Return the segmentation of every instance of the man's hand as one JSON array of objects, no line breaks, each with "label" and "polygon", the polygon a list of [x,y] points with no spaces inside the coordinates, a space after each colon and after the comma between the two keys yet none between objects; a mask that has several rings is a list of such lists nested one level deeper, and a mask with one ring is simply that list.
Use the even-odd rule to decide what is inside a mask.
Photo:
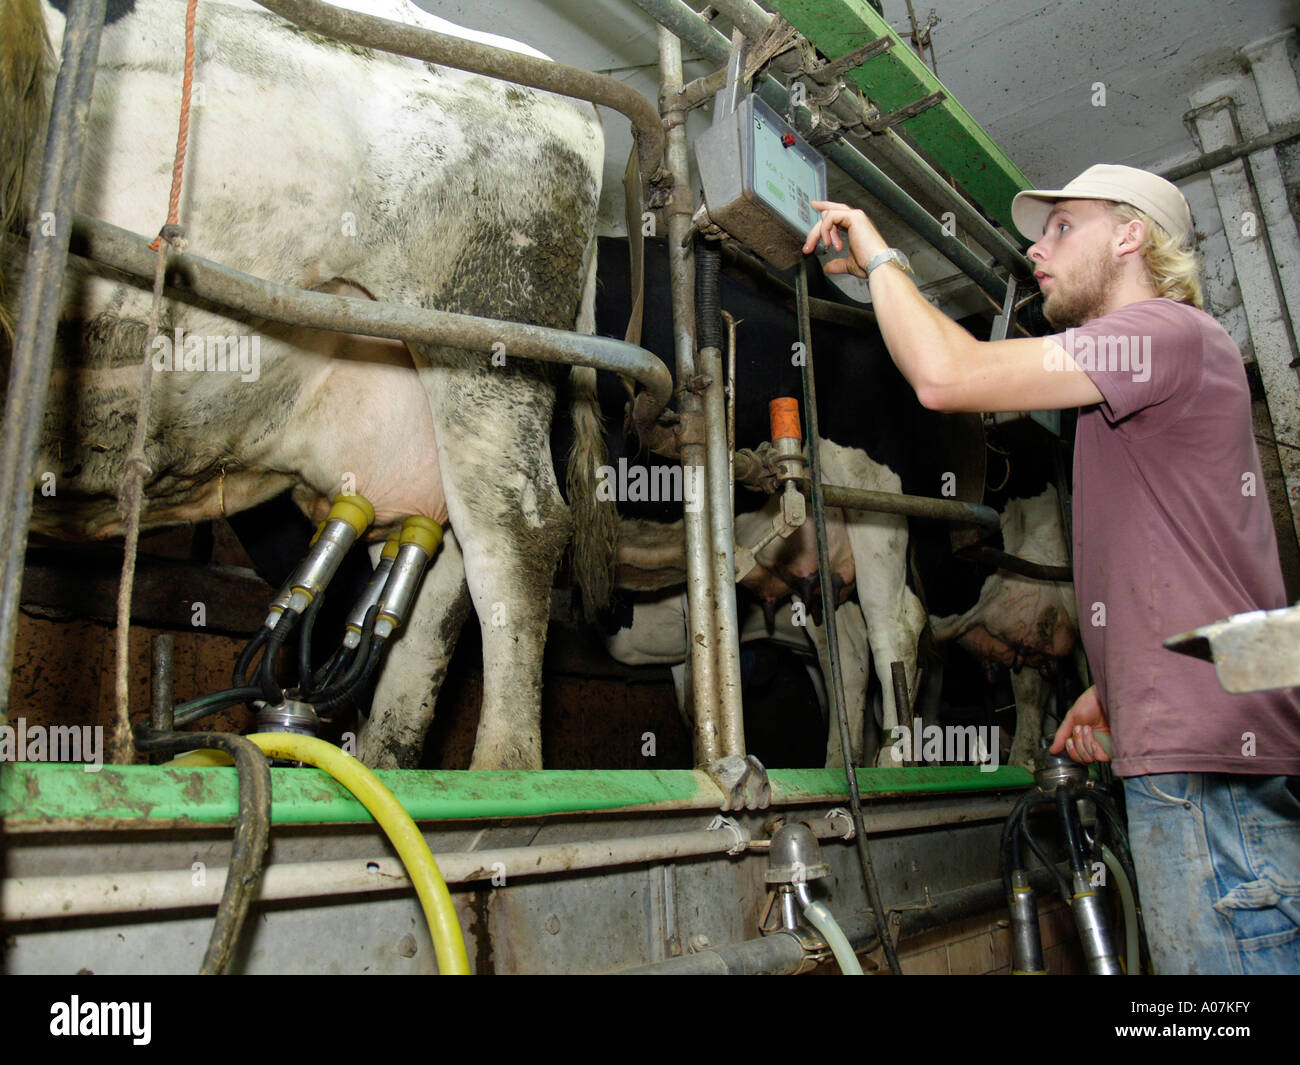
[{"label": "man's hand", "polygon": [[1059,754],[1064,749],[1072,759],[1080,763],[1110,762],[1111,758],[1098,738],[1105,735],[1108,746],[1110,732],[1107,715],[1099,699],[1095,685],[1085,691],[1076,701],[1056,732],[1050,753]]},{"label": "man's hand", "polygon": [[843,204],[825,201],[813,201],[811,207],[822,212],[821,220],[810,230],[803,249],[804,254],[813,253],[819,242],[838,251],[844,250],[844,243],[839,230],[847,230],[849,237],[849,256],[825,262],[823,269],[827,273],[849,273],[862,278],[866,277],[866,264],[879,253],[887,250],[888,246],[863,211]]}]

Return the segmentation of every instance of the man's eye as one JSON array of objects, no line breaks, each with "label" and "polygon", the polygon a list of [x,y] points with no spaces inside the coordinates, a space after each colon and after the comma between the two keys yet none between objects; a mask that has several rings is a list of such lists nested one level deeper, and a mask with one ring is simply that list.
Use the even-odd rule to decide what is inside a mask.
[{"label": "man's eye", "polygon": [[1059,233],[1063,232],[1069,227],[1068,223],[1060,222],[1057,227]]}]

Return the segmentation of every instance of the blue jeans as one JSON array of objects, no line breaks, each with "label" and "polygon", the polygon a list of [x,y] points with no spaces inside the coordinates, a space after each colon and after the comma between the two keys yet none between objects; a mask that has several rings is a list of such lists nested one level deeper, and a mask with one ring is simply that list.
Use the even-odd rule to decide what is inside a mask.
[{"label": "blue jeans", "polygon": [[1288,781],[1300,788],[1300,778],[1194,773],[1172,773],[1124,778],[1129,834],[1153,965],[1160,974],[1300,974],[1300,801],[1288,788]]}]

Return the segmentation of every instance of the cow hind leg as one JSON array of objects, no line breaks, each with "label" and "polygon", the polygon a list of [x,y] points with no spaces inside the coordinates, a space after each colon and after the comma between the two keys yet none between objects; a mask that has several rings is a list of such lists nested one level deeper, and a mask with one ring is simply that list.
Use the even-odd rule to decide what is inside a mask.
[{"label": "cow hind leg", "polygon": [[453,352],[422,374],[433,412],[437,439],[449,442],[440,457],[449,515],[463,554],[466,580],[481,629],[484,667],[483,697],[472,769],[537,769],[542,767],[541,714],[542,664],[554,572],[570,532],[569,512],[559,492],[549,450],[549,431],[555,391],[541,371],[518,360],[496,369],[482,359],[457,359]]}]

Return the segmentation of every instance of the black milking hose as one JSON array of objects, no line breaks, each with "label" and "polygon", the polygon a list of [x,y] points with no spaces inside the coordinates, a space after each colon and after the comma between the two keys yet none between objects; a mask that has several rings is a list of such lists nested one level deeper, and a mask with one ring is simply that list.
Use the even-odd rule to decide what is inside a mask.
[{"label": "black milking hose", "polygon": [[200,749],[220,749],[232,757],[238,772],[239,809],[230,863],[212,933],[200,970],[203,975],[223,974],[227,970],[263,870],[270,829],[271,780],[268,760],[257,746],[243,737],[227,733],[182,733],[157,731],[142,725],[135,730],[135,747],[142,752],[179,752]]}]

